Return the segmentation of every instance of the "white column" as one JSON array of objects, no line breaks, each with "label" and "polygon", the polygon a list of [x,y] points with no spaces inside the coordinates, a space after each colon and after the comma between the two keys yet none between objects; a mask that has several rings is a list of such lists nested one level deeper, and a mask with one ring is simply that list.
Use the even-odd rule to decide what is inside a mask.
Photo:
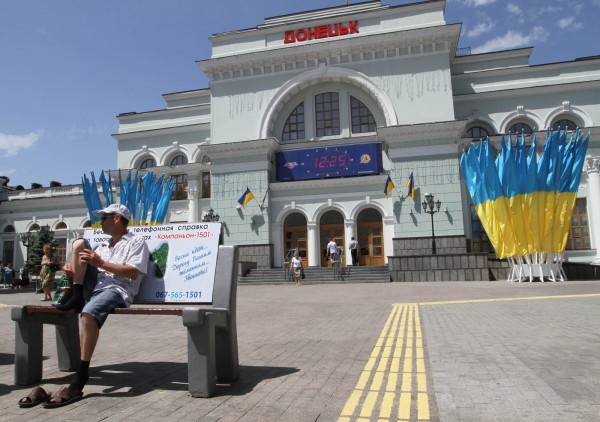
[{"label": "white column", "polygon": [[188,184],[187,188],[188,198],[188,222],[199,222],[199,189],[198,182],[197,178],[190,178],[188,175]]},{"label": "white column", "polygon": [[393,256],[394,254],[393,248],[394,228],[394,217],[392,216],[382,217],[383,229],[383,236],[385,260],[384,261],[387,266],[388,263],[387,256]]},{"label": "white column", "polygon": [[588,218],[588,222],[590,226],[591,244],[596,250],[596,255],[595,262],[600,264],[600,178],[600,157],[595,157],[587,156],[586,159],[584,169],[587,172],[588,180],[587,205],[589,214]]},{"label": "white column", "polygon": [[345,240],[344,251],[346,266],[352,266],[352,258],[350,254],[349,245],[351,241],[351,238],[356,236],[356,225],[355,220],[351,219],[345,219]]},{"label": "white column", "polygon": [[319,266],[320,264],[319,260],[320,252],[319,240],[317,234],[318,225],[315,221],[307,222],[308,234],[307,232],[308,254],[308,266]]},{"label": "white column", "polygon": [[284,248],[283,229],[282,224],[272,223],[271,226],[271,237],[273,245],[274,260],[273,267],[278,267],[283,266],[284,258],[283,252]]}]

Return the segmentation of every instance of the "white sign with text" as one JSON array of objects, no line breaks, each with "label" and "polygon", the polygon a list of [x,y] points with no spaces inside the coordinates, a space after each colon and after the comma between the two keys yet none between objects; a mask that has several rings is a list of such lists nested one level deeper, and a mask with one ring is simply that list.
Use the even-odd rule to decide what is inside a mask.
[{"label": "white sign with text", "polygon": [[[176,303],[192,302],[197,303],[211,303],[212,299],[221,224],[217,223],[180,223],[173,224],[150,226],[137,226],[128,228],[132,233],[144,237],[150,250],[150,259],[147,272],[142,281],[136,300],[137,302]],[[104,234],[101,229],[86,229],[84,236],[94,248],[102,242],[108,242],[111,238]]]}]

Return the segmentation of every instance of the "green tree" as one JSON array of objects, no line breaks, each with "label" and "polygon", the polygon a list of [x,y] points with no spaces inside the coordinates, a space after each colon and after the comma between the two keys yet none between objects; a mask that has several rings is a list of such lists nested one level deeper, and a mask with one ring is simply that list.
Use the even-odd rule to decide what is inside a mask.
[{"label": "green tree", "polygon": [[29,249],[29,258],[27,267],[30,275],[38,275],[40,271],[41,263],[43,255],[43,246],[49,243],[54,251],[57,246],[57,242],[54,240],[53,233],[47,225],[41,227]]}]

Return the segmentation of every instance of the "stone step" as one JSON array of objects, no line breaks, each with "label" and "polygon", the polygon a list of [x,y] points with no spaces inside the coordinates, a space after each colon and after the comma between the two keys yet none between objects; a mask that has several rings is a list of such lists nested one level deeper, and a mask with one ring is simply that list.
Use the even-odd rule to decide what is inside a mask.
[{"label": "stone step", "polygon": [[[336,276],[332,268],[320,267],[312,267],[304,269],[306,277],[302,283],[309,284],[332,283],[386,283],[390,281],[389,272],[387,266],[378,266],[376,267],[346,267],[344,273],[340,276]],[[239,284],[279,284],[291,282],[285,280],[286,273],[283,268],[276,268],[272,269],[254,269],[249,271],[244,277],[240,277]]]}]

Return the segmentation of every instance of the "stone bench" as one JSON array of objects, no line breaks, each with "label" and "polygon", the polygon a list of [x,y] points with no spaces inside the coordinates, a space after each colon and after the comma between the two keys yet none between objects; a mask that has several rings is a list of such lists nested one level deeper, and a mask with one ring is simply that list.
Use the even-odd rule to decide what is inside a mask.
[{"label": "stone bench", "polygon": [[[188,334],[188,382],[190,394],[194,397],[210,397],[214,394],[217,380],[229,382],[239,379],[239,367],[236,322],[237,273],[238,269],[238,249],[234,246],[219,246],[212,300],[211,304],[150,304],[143,305],[135,302],[132,307],[115,309],[114,315],[141,315],[149,317],[153,315],[165,315],[180,316]],[[43,324],[55,325],[57,346],[58,366],[61,371],[76,371],[80,358],[79,315],[72,312],[62,312],[51,306],[28,306],[12,308],[11,317],[15,324],[15,369],[14,382],[18,385],[27,385],[39,383],[42,377]]]}]

